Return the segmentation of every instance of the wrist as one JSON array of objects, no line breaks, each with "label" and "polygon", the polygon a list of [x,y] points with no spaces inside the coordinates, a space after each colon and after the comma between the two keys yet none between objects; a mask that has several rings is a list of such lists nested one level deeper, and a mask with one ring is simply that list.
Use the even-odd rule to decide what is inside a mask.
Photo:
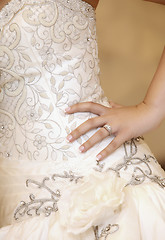
[{"label": "wrist", "polygon": [[155,127],[159,126],[162,121],[164,117],[163,113],[160,107],[154,103],[149,102],[144,99],[139,105],[140,106],[145,109],[146,115],[147,116],[149,120],[152,124],[153,127],[151,128],[157,128]]}]

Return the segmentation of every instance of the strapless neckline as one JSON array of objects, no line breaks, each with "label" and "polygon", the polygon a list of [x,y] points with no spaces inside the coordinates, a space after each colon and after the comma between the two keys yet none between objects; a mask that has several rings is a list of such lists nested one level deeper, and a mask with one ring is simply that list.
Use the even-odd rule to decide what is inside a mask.
[{"label": "strapless neckline", "polygon": [[[15,14],[26,4],[35,4],[44,3],[53,2],[56,0],[10,0],[9,2],[4,5],[0,11],[0,32],[2,31],[2,27],[8,23],[13,16]],[[95,8],[91,5],[83,0],[57,0],[55,1],[59,2],[69,8],[73,8],[73,10],[79,11],[86,12],[86,16],[87,15],[90,17],[94,17],[95,13]]]},{"label": "strapless neckline", "polygon": [[[5,10],[5,8],[9,6],[12,2],[15,2],[15,0],[11,0],[9,1],[0,9],[0,13]],[[95,10],[93,6],[85,1],[83,0],[77,0],[80,1],[88,5],[94,9]],[[20,4],[22,1],[23,0],[19,0]],[[69,0],[65,1],[69,3]]]}]

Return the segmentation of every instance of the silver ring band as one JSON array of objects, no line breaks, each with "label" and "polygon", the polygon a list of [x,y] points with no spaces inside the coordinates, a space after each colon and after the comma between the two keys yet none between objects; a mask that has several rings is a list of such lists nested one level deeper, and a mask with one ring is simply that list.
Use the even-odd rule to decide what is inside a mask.
[{"label": "silver ring band", "polygon": [[102,127],[105,128],[109,133],[110,136],[112,133],[112,127],[109,125],[106,124]]}]

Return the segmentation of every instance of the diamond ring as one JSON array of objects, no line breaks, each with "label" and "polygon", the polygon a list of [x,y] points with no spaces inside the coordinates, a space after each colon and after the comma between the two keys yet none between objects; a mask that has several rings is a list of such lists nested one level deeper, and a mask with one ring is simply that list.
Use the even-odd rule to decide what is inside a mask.
[{"label": "diamond ring", "polygon": [[105,128],[109,133],[110,136],[112,133],[112,127],[110,125],[106,124],[102,127]]}]

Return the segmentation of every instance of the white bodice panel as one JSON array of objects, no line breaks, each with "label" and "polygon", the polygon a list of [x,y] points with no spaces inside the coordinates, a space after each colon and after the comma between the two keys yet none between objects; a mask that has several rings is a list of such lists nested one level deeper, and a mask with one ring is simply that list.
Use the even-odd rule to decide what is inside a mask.
[{"label": "white bodice panel", "polygon": [[65,139],[68,133],[85,121],[96,116],[88,112],[68,115],[64,113],[64,109],[69,105],[79,102],[92,101],[110,107],[101,87],[99,77],[99,65],[96,30],[95,10],[86,2],[79,0],[11,0],[0,12],[0,217],[3,221],[0,226],[4,226],[18,219],[30,218],[29,211],[34,210],[32,214],[37,215],[35,204],[41,204],[38,211],[42,214],[49,215],[57,210],[54,196],[58,197],[67,187],[68,181],[75,183],[79,179],[93,171],[102,172],[109,171],[114,172],[119,176],[127,181],[127,185],[138,185],[153,182],[163,188],[165,184],[165,174],[145,143],[141,138],[133,139],[127,142],[103,161],[98,164],[96,160],[96,154],[112,141],[114,136],[108,137],[83,154],[78,151],[78,147],[92,135],[97,129],[92,130],[72,143],[68,143]]},{"label": "white bodice panel", "polygon": [[64,110],[67,106],[80,101],[93,101],[108,104],[103,97],[103,92],[99,84],[99,77],[98,54],[96,38],[95,17],[94,9],[90,5],[80,1],[68,1],[64,0],[56,1],[49,0],[43,1],[36,1],[32,0],[22,1],[10,1],[7,6],[3,8],[0,15],[2,23],[0,46],[0,65],[1,75],[0,86],[1,90],[0,97],[0,132],[1,144],[0,153],[3,158],[22,159],[42,161],[52,159],[62,158],[66,160],[73,157],[74,154],[69,151],[69,145],[64,142],[66,135],[70,131],[83,121],[92,116],[91,114],[75,114],[68,116],[64,115]]}]

